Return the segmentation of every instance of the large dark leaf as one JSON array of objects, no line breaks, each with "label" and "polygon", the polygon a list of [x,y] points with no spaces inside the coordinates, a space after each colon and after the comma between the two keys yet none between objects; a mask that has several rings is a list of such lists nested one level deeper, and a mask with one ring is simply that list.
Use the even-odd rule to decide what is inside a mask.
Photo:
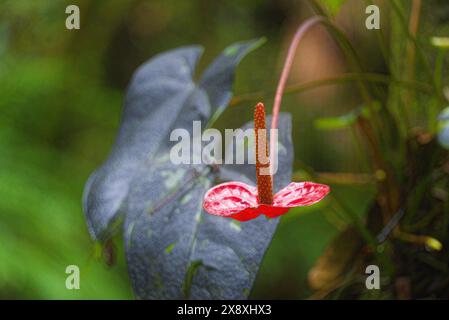
[{"label": "large dark leaf", "polygon": [[[135,184],[131,188],[125,223],[125,243],[129,270],[136,295],[140,298],[149,299],[242,299],[248,296],[262,259],[275,231],[279,219],[267,219],[263,216],[247,222],[240,223],[230,219],[209,215],[202,210],[202,201],[205,191],[211,186],[217,174],[208,166],[174,166],[165,155],[161,160],[146,173],[142,172]],[[284,114],[280,116],[279,149],[279,169],[275,178],[276,190],[290,183],[292,162],[291,121],[289,115]],[[254,185],[255,171],[254,165],[227,165],[226,174],[243,181],[251,181]],[[252,122],[244,127],[253,127]]]},{"label": "large dark leaf", "polygon": [[[229,102],[235,67],[244,55],[261,42],[255,41],[231,45],[206,70],[197,85],[192,79],[195,64],[201,51],[198,47],[187,47],[159,55],[140,68],[134,76],[127,93],[121,127],[113,150],[107,161],[90,177],[85,189],[84,206],[90,231],[95,239],[104,240],[111,234],[113,226],[124,220],[124,234],[126,254],[130,276],[137,297],[146,299],[207,298],[213,299],[244,298],[248,295],[264,254],[276,228],[278,219],[268,220],[263,216],[249,222],[239,223],[229,219],[208,215],[202,211],[203,194],[221,176],[254,183],[254,165],[225,165],[218,170],[206,165],[175,165],[170,160],[170,132],[176,128],[192,129],[192,121],[199,120],[204,124],[210,120],[211,115],[219,113]],[[291,123],[289,115],[280,115],[280,154],[279,169],[275,179],[276,190],[290,182],[292,160]]]},{"label": "large dark leaf", "polygon": [[170,146],[169,135],[174,128],[184,128],[191,131],[193,120],[199,120],[205,123],[216,109],[226,106],[231,96],[231,87],[236,65],[246,54],[260,44],[260,40],[256,40],[232,45],[219,56],[205,72],[199,85],[193,81],[195,66],[203,48],[195,46],[180,48],[156,56],[140,67],[133,76],[125,99],[125,105],[120,128],[114,147],[107,161],[91,175],[84,190],[83,205],[90,233],[95,239],[104,240],[113,232],[112,227],[122,220],[122,207],[129,190],[130,185],[140,168],[150,165],[156,153],[165,150]]}]

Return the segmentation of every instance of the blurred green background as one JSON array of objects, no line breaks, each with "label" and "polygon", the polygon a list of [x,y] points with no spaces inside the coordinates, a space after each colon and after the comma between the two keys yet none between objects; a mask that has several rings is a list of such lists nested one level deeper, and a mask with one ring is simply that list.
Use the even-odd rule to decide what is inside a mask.
[{"label": "blurred green background", "polygon": [[[89,237],[81,207],[82,190],[87,177],[106,158],[117,132],[126,85],[137,66],[157,53],[183,45],[202,44],[206,49],[199,66],[200,71],[226,46],[236,41],[266,36],[267,43],[244,59],[238,69],[234,91],[236,95],[258,91],[274,91],[288,44],[295,29],[311,12],[305,0],[194,1],[166,0],[155,1],[89,0],[58,1],[44,0],[0,0],[0,298],[75,299],[124,299],[132,297],[120,239],[115,239],[117,262],[111,267],[95,256],[96,245]],[[307,285],[307,272],[329,241],[345,223],[339,212],[333,210],[325,203],[305,210],[297,210],[283,218],[262,265],[251,296],[257,298],[307,298],[311,293]],[[318,171],[363,172],[363,165],[357,156],[357,150],[350,141],[351,131],[329,133],[315,130],[312,121],[318,117],[341,114],[358,106],[359,99],[352,86],[339,84],[285,97],[282,109],[293,114],[293,137],[295,145],[295,172],[305,163]],[[315,80],[347,71],[341,54],[332,39],[321,27],[317,27],[307,36],[298,53],[289,83]],[[383,72],[384,65],[372,34],[364,27],[364,2],[355,0],[345,4],[335,21],[346,31],[371,71]],[[333,186],[333,193],[356,213],[362,215],[373,195],[372,187]],[[234,128],[251,119],[253,103],[241,103],[227,109],[217,124],[218,128]],[[73,263],[81,268],[81,290],[65,289],[65,267]],[[81,30],[65,29],[65,7],[70,4],[79,5],[81,13]],[[265,103],[270,108],[273,100],[270,96]]]}]

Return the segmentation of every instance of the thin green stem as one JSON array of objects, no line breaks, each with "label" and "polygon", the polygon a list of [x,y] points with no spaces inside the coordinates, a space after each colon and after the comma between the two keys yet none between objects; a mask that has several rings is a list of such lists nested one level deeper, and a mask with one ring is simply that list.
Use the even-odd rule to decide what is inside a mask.
[{"label": "thin green stem", "polygon": [[[325,86],[340,84],[356,81],[360,79],[367,82],[390,85],[390,84],[394,84],[403,88],[418,91],[425,94],[432,95],[433,93],[433,88],[427,84],[414,81],[412,82],[395,79],[388,75],[375,73],[346,73],[326,78],[308,82],[290,85],[285,88],[284,94],[290,94],[299,93]],[[274,96],[274,92],[257,91],[259,92],[255,92],[247,93],[235,96],[230,102],[230,106],[234,106],[242,102],[261,100],[267,97]]]},{"label": "thin green stem", "polygon": [[369,170],[370,166],[369,163],[369,159],[367,154],[363,149],[363,144],[361,140],[361,138],[357,131],[356,127],[352,126],[350,127],[351,135],[355,145],[356,152],[360,160],[361,159],[362,159],[361,164],[362,170],[365,171]]},{"label": "thin green stem", "polygon": [[[442,92],[442,75],[444,63],[444,59],[446,52],[446,50],[442,48],[439,48],[435,61],[434,78],[435,84],[438,92]],[[441,101],[437,96],[430,102],[428,121],[428,125],[430,132],[435,133],[437,129],[437,117],[440,106]]]},{"label": "thin green stem", "polygon": [[392,0],[388,2],[398,17],[400,22],[401,27],[406,36],[415,46],[418,57],[424,68],[424,71],[430,82],[431,82],[435,92],[436,92],[436,86],[433,75],[432,76],[432,71],[421,47],[421,46],[415,37],[409,32],[409,28],[405,17],[400,6],[396,0]]},{"label": "thin green stem", "polygon": [[[366,227],[360,217],[342,202],[331,193],[327,195],[331,202],[332,206],[339,212],[343,212],[346,213],[346,217],[353,223],[355,227],[366,242],[375,248],[377,244],[376,240],[370,232]],[[313,179],[317,178],[317,174],[314,170],[303,163],[301,163],[301,168]]]},{"label": "thin green stem", "polygon": [[[408,41],[406,49],[406,80],[413,81],[415,77],[415,65],[416,45],[417,41],[413,42],[412,41]],[[418,29],[421,9],[421,0],[412,0],[412,6],[408,26],[408,34],[415,40]],[[415,93],[412,91],[406,91],[404,99],[405,100],[404,107],[408,119],[414,121],[411,118],[411,112],[410,112],[412,105],[416,104]]]},{"label": "thin green stem", "polygon": [[[375,29],[373,30],[376,36],[377,40],[378,41],[380,50],[385,62],[389,61],[389,51],[387,45],[387,41],[383,32],[381,32],[385,29],[381,28],[379,29]],[[375,3],[371,0],[365,0],[365,4],[368,5],[372,5]],[[388,68],[390,67],[389,65]]]}]

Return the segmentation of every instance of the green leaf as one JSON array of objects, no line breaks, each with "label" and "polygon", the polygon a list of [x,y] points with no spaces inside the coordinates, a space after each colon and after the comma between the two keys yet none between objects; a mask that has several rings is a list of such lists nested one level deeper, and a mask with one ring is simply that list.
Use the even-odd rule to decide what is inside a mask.
[{"label": "green leaf", "polygon": [[449,37],[431,37],[430,41],[432,45],[438,48],[447,49],[449,48]]},{"label": "green leaf", "polygon": [[347,0],[327,0],[321,2],[326,8],[328,12],[331,16],[335,16],[337,14],[341,7],[346,1]]},{"label": "green leaf", "polygon": [[[366,119],[370,118],[371,111],[370,107],[363,105],[353,110],[346,114],[340,116],[334,117],[318,118],[320,119],[315,120],[314,124],[317,129],[324,130],[333,130],[344,129],[349,127],[356,123],[356,122],[360,116]],[[373,102],[372,106],[376,112],[380,109],[380,103],[376,101],[377,102]]]},{"label": "green leaf", "polygon": [[332,130],[341,129],[349,127],[356,122],[357,118],[357,115],[352,112],[345,115],[340,116],[336,117],[330,117],[317,119],[314,124],[317,129],[324,130]]}]

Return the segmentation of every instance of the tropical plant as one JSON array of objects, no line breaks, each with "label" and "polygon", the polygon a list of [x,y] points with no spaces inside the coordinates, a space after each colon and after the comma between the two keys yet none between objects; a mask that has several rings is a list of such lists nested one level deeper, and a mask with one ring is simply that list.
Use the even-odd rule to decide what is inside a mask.
[{"label": "tropical plant", "polygon": [[[442,38],[425,39],[419,36],[417,30],[422,1],[414,0],[408,5],[396,0],[391,0],[382,7],[390,14],[390,37],[383,29],[375,30],[389,72],[385,74],[368,72],[347,36],[334,22],[333,15],[344,1],[325,1],[326,8],[317,1],[310,1],[317,15],[305,21],[296,34],[291,47],[294,51],[303,33],[318,24],[324,25],[343,51],[352,72],[310,83],[287,86],[284,93],[290,94],[325,85],[351,81],[356,83],[362,101],[360,107],[343,116],[319,119],[315,126],[321,130],[350,130],[354,132],[355,144],[366,148],[360,154],[360,161],[366,164],[366,173],[334,174],[329,178],[340,177],[346,183],[354,177],[363,176],[363,181],[375,186],[375,196],[366,213],[362,215],[354,212],[331,192],[329,206],[345,217],[345,228],[328,247],[309,273],[309,284],[315,291],[314,298],[349,298],[418,298],[447,296],[449,253],[448,247],[449,205],[448,185],[449,159],[447,150],[449,143],[449,119],[446,105],[443,68],[448,39]],[[198,47],[185,47],[159,55],[139,68],[129,86],[120,130],[113,151],[105,163],[90,177],[85,189],[84,206],[90,231],[95,240],[106,242],[122,224],[129,272],[137,298],[246,298],[249,294],[263,256],[275,231],[278,219],[267,220],[263,217],[242,223],[204,214],[202,203],[204,193],[218,179],[254,182],[254,168],[247,165],[239,166],[225,165],[218,169],[207,165],[175,166],[168,160],[169,134],[173,128],[191,129],[192,120],[200,120],[205,127],[210,126],[227,106],[244,101],[250,103],[269,97],[270,93],[257,92],[240,95],[231,99],[231,89],[235,67],[245,54],[259,45],[260,40],[231,45],[208,67],[196,83],[193,79],[195,65],[201,51]],[[305,165],[292,175],[292,142],[289,115],[280,114],[280,142],[284,147],[274,185],[275,192],[289,182],[307,175],[320,182],[323,177]],[[365,267],[372,264],[380,266],[382,290],[365,290]],[[282,90],[287,78],[284,74],[281,78]]]}]

